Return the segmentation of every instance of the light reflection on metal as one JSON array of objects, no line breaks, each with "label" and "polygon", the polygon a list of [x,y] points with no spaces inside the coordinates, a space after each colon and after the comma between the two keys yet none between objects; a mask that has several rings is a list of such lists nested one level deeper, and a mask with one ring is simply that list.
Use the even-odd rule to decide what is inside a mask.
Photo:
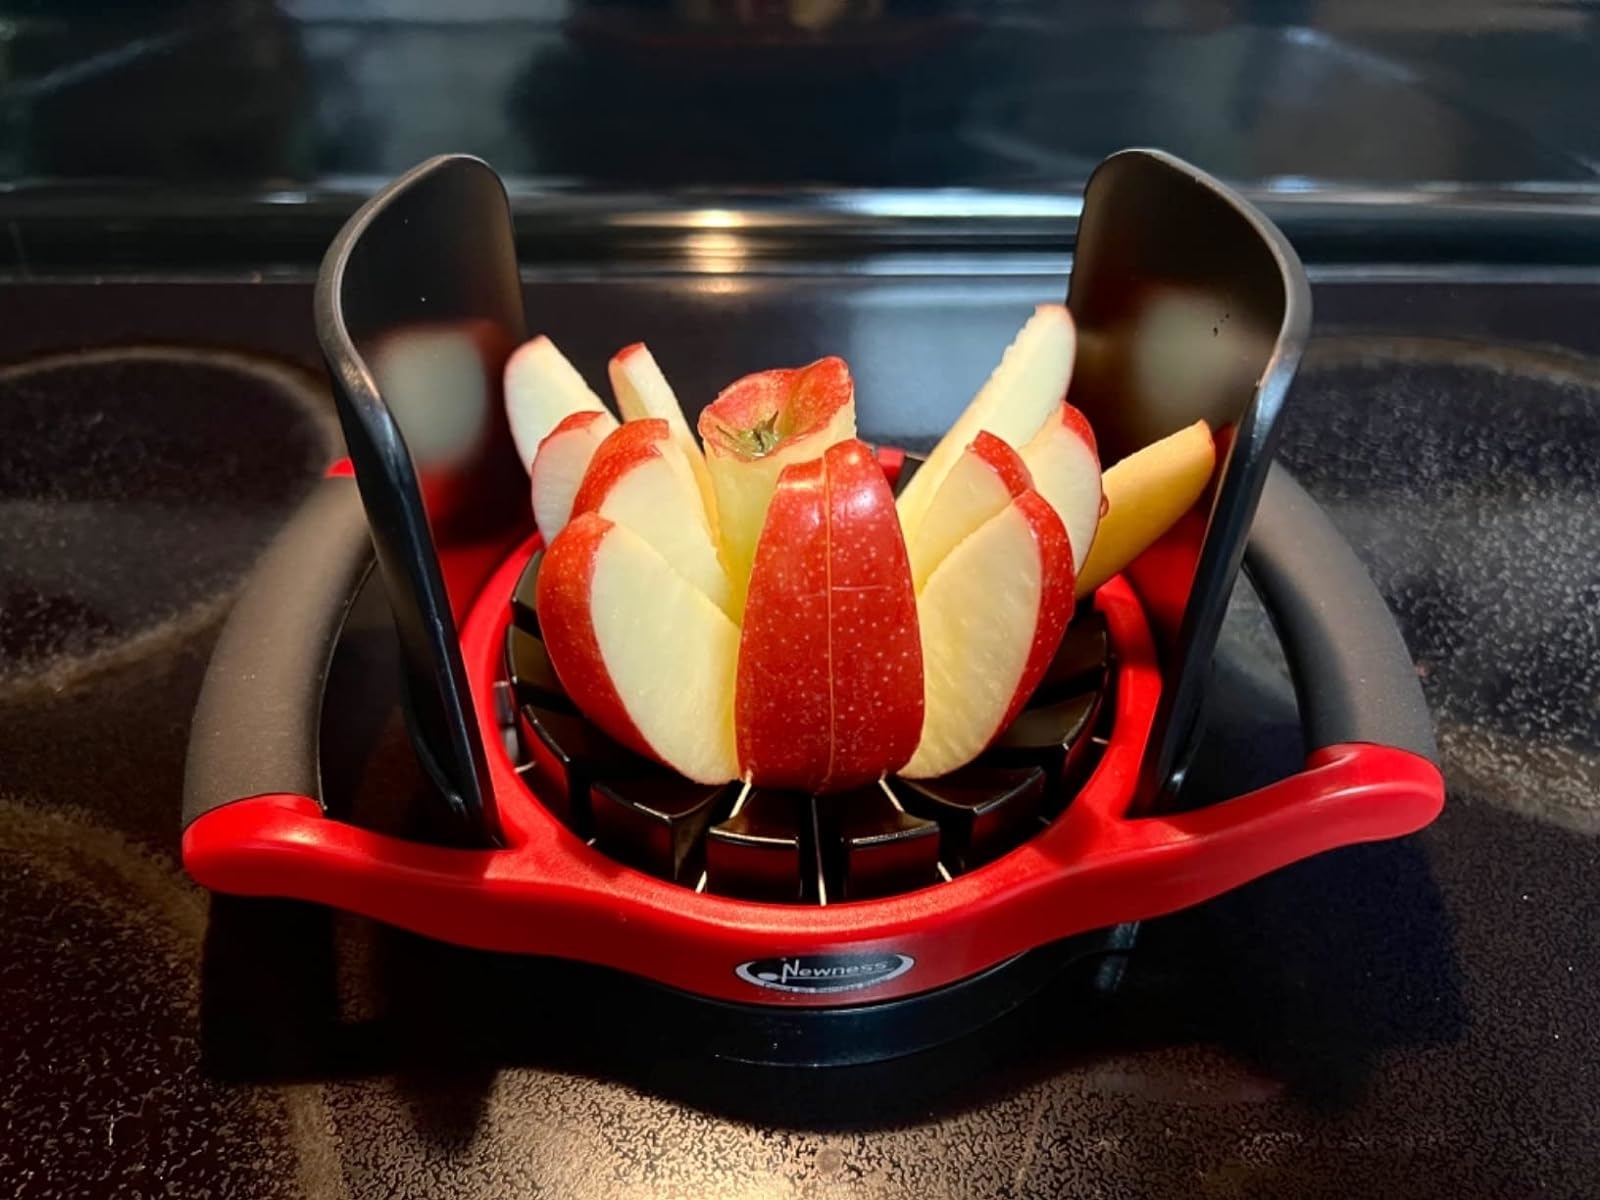
[{"label": "light reflection on metal", "polygon": [[685,236],[683,246],[689,267],[694,270],[721,273],[737,273],[745,268],[749,259],[749,252],[745,240],[737,234],[722,232],[697,232]]},{"label": "light reflection on metal", "polygon": [[708,274],[695,280],[691,286],[702,296],[726,297],[740,295],[760,285],[754,281],[743,277],[729,274]]},{"label": "light reflection on metal", "polygon": [[[969,189],[898,189],[629,193],[587,192],[573,183],[511,179],[509,188],[520,258],[547,273],[626,263],[632,272],[805,274],[823,268],[865,274],[955,274],[994,271],[1054,274],[1072,247],[1083,202],[1070,189],[988,193]],[[38,268],[62,252],[62,239],[46,233],[35,251],[33,231],[75,222],[68,264],[105,259],[172,270],[203,261],[205,271],[218,269],[217,248],[241,269],[294,272],[304,247],[320,229],[342,219],[380,181],[347,175],[301,189],[287,180],[264,180],[248,194],[183,192],[157,187],[82,189],[38,179],[0,179],[0,241],[9,228],[14,260]],[[1404,187],[1331,185],[1317,178],[1287,174],[1240,189],[1315,260],[1362,258],[1380,238],[1392,263],[1571,261],[1576,243],[1583,265],[1600,264],[1600,183],[1530,183],[1491,187],[1443,182]],[[227,238],[196,237],[201,226],[228,230]],[[271,208],[274,222],[252,222],[252,213]]]},{"label": "light reflection on metal", "polygon": [[710,208],[687,213],[684,223],[696,229],[707,230],[724,230],[744,228],[749,222],[744,214],[726,209]]}]

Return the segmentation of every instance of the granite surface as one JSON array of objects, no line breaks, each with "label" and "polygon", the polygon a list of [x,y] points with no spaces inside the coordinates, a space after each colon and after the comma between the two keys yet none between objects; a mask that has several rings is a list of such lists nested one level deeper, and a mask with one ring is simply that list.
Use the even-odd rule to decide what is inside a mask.
[{"label": "granite surface", "polygon": [[[1600,530],[1600,286],[1392,284],[1321,287],[1319,329],[1297,390],[1282,452],[1351,538],[1397,612],[1438,717],[1451,797],[1442,819],[1418,837],[1328,854],[1145,929],[1119,993],[1104,1000],[1072,976],[977,1036],[905,1060],[839,1071],[779,1071],[709,1061],[661,1030],[657,1054],[622,1053],[619,1029],[652,1022],[609,978],[581,969],[467,953],[296,904],[213,902],[184,879],[175,853],[186,722],[220,615],[254,556],[335,450],[314,367],[303,284],[33,285],[0,291],[0,460],[0,1191],[13,1195],[916,1197],[1592,1196],[1600,1179],[1600,889],[1598,534]],[[595,372],[613,347],[645,335],[684,394],[696,396],[744,370],[833,350],[849,357],[861,383],[863,426],[888,440],[923,439],[948,421],[1048,280],[711,280],[542,285],[530,294],[530,316]],[[1290,692],[1264,616],[1241,588],[1217,664],[1216,708],[1194,787],[1234,790],[1292,768],[1300,752]],[[373,765],[331,786],[379,796],[416,786],[397,723]]]}]

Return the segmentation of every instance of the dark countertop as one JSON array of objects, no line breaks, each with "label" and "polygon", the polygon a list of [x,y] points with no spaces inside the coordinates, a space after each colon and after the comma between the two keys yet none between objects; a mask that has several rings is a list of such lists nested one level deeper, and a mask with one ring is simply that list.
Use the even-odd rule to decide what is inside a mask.
[{"label": "dark countertop", "polygon": [[[1415,838],[1328,854],[1146,929],[1118,994],[1097,1000],[1073,977],[976,1037],[901,1062],[837,1071],[779,1071],[703,1061],[692,1047],[645,1061],[615,1054],[611,1022],[649,1022],[591,973],[456,951],[302,906],[208,901],[177,866],[177,815],[187,719],[219,619],[246,568],[337,448],[311,352],[309,294],[303,283],[24,283],[1,288],[0,471],[0,1068],[0,1182],[15,1196],[178,1195],[1009,1196],[1592,1196],[1600,1176],[1600,890],[1600,566],[1600,279],[1559,282],[1326,282],[1317,288],[1318,330],[1293,400],[1284,454],[1353,540],[1398,614],[1438,718],[1451,799],[1440,821]],[[889,440],[928,437],[960,407],[1032,302],[1059,293],[1058,278],[998,275],[834,278],[812,275],[547,282],[530,292],[530,318],[595,373],[614,346],[646,336],[683,393],[698,396],[742,371],[829,351],[849,357],[860,384],[864,428]],[[1219,707],[1198,774],[1240,788],[1297,760],[1292,698],[1261,613],[1241,592],[1217,663]],[[392,755],[358,782],[365,789],[411,786],[395,728]],[[84,356],[85,347],[180,347]]]}]

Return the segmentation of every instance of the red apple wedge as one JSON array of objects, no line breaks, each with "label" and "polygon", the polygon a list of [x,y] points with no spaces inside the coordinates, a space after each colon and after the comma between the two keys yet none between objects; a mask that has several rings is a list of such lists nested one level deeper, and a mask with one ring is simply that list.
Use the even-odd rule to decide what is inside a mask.
[{"label": "red apple wedge", "polygon": [[922,657],[910,570],[893,499],[882,470],[865,444],[852,440],[831,446],[822,457],[787,466],[778,480],[755,553],[741,635],[735,695],[735,723],[740,764],[745,777],[759,785],[826,793],[866,785],[899,768],[916,748],[923,723]]},{"label": "red apple wedge", "polygon": [[540,442],[530,470],[532,501],[536,525],[548,543],[567,524],[582,481],[597,450],[609,434],[618,428],[616,420],[604,411],[583,410],[568,415]]},{"label": "red apple wedge", "polygon": [[934,494],[979,431],[987,430],[1020,451],[1035,435],[1063,401],[1070,381],[1076,349],[1076,335],[1072,319],[1064,304],[1040,305],[1003,355],[1000,364],[902,492],[897,502],[908,537],[914,534]]},{"label": "red apple wedge", "polygon": [[1086,595],[1119,572],[1152,545],[1200,499],[1212,477],[1216,460],[1215,442],[1206,421],[1200,420],[1123,458],[1105,472],[1103,482],[1106,506],[1084,566],[1078,575],[1076,587],[1079,596]]},{"label": "red apple wedge", "polygon": [[536,603],[546,647],[563,687],[586,716],[617,741],[700,783],[722,783],[738,777],[733,718],[734,679],[739,645],[739,628],[640,537],[594,512],[577,516],[549,545],[538,577]]},{"label": "red apple wedge", "polygon": [[605,438],[596,451],[572,504],[573,515],[595,512],[641,537],[693,586],[702,591],[720,610],[729,611],[731,590],[690,465],[663,418],[627,421]]},{"label": "red apple wedge", "polygon": [[613,357],[608,368],[610,381],[623,419],[627,421],[655,418],[667,420],[674,440],[692,467],[713,532],[718,528],[715,494],[701,446],[687,423],[680,402],[645,344],[641,342],[624,348]]},{"label": "red apple wedge", "polygon": [[504,371],[504,396],[508,420],[519,457],[529,471],[540,444],[564,418],[576,412],[589,411],[608,413],[600,398],[590,389],[579,373],[546,336],[539,336],[519,347],[507,360]]},{"label": "red apple wedge", "polygon": [[1072,546],[1075,571],[1080,571],[1089,553],[1104,507],[1100,464],[1094,435],[1086,418],[1076,407],[1064,402],[1019,451],[1031,475],[1034,489],[1055,509],[1065,525]]},{"label": "red apple wedge", "polygon": [[925,691],[925,721],[917,751],[899,773],[914,779],[943,775],[975,758],[1010,722],[1036,688],[1056,650],[1074,607],[1071,547],[1059,515],[1035,492],[1023,493],[953,549],[934,572],[918,599]]},{"label": "red apple wedge", "polygon": [[855,438],[854,386],[845,363],[839,358],[824,358],[804,368],[773,370],[744,377],[728,387],[700,415],[698,426],[715,495],[724,560],[733,579],[736,611],[741,611],[744,591],[769,502],[782,470],[793,464],[819,458],[831,445]]},{"label": "red apple wedge", "polygon": [[993,434],[980,430],[970,446],[955,462],[931,498],[927,510],[907,542],[914,587],[920,594],[930,575],[959,543],[1007,507],[1015,497],[1033,488],[1030,474],[1019,453]]}]

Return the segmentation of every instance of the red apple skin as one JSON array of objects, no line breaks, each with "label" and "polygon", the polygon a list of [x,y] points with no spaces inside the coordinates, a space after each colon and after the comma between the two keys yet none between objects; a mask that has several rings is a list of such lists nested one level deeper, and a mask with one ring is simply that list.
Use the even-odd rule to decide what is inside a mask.
[{"label": "red apple skin", "polygon": [[549,544],[537,580],[535,603],[546,648],[561,684],[581,711],[615,741],[654,761],[658,759],[630,717],[604,665],[591,617],[591,590],[597,552],[613,523],[593,512],[575,516]]},{"label": "red apple skin", "polygon": [[1073,552],[1064,523],[1051,505],[1035,492],[1029,490],[1012,501],[1026,516],[1041,557],[1042,596],[1029,655],[1013,699],[995,730],[995,737],[1008,728],[1037,688],[1056,653],[1076,606]]},{"label": "red apple skin", "polygon": [[547,446],[559,441],[559,436],[585,429],[596,422],[608,419],[610,414],[601,411],[585,410],[570,414],[562,419],[541,442],[529,468],[530,482],[539,474],[538,466],[540,457],[544,454]]},{"label": "red apple skin", "polygon": [[659,445],[672,437],[666,419],[650,418],[623,422],[597,448],[574,500],[572,512],[574,517],[593,511],[599,507],[614,484],[643,460],[661,456]]},{"label": "red apple skin", "polygon": [[[1080,505],[1091,501],[1075,489],[1064,488],[1062,479],[1035,475],[1046,484],[1041,491],[1057,509],[1064,522],[1078,522],[1076,526],[1069,524],[1069,540],[1075,540],[1075,566],[1081,573],[1098,528],[1099,518],[1104,515],[1107,505],[1097,443],[1092,428],[1081,410],[1063,400],[1058,410],[1020,452],[1031,469],[1038,472],[1043,465],[1048,469],[1048,454],[1043,462],[1030,456],[1030,452],[1038,441],[1055,431],[1065,431],[1065,436],[1083,448],[1093,460],[1096,481],[1095,496],[1087,514]],[[1086,526],[1081,523],[1093,520]]]},{"label": "red apple skin", "polygon": [[1090,423],[1082,411],[1064,400],[1059,413],[1061,423],[1074,433],[1089,448],[1098,462],[1099,456],[1097,442]]},{"label": "red apple skin", "polygon": [[[929,518],[942,512],[940,501],[944,484],[970,460],[985,467],[1004,490],[1008,500],[1033,489],[1032,476],[1018,452],[1000,437],[982,429],[949,471],[924,510],[922,522],[907,542],[913,569],[913,585],[919,592],[938,565],[958,544],[964,531],[970,533],[982,522],[983,514],[963,514],[966,518],[959,527],[947,523],[942,526]],[[930,546],[930,530],[940,530],[939,539]]]},{"label": "red apple skin", "polygon": [[822,458],[791,465],[782,473],[757,547],[741,637],[735,697],[735,722],[741,769],[758,785],[820,792],[843,790],[872,782],[903,765],[916,749],[923,721],[922,659],[910,569],[891,491],[870,450],[858,440],[833,445]]},{"label": "red apple skin", "polygon": [[741,432],[756,428],[782,413],[783,441],[798,441],[826,427],[831,418],[854,399],[853,381],[843,358],[826,357],[804,367],[775,369],[744,376],[724,389],[698,418],[698,431],[707,448],[727,449],[723,430]]},{"label": "red apple skin", "polygon": [[741,633],[735,689],[735,731],[740,770],[766,786],[812,789],[812,783],[827,779],[832,758],[832,699],[829,620],[826,585],[829,562],[825,462],[814,459],[786,467],[773,494],[755,553]]},{"label": "red apple skin", "polygon": [[1014,498],[1033,489],[1033,481],[1026,465],[1017,451],[1002,439],[986,430],[980,430],[970,446],[971,452],[988,466],[1006,487]]},{"label": "red apple skin", "polygon": [[585,428],[596,421],[605,419],[609,414],[601,411],[589,410],[584,410],[569,414],[556,424],[541,442],[541,447],[558,433]]}]

